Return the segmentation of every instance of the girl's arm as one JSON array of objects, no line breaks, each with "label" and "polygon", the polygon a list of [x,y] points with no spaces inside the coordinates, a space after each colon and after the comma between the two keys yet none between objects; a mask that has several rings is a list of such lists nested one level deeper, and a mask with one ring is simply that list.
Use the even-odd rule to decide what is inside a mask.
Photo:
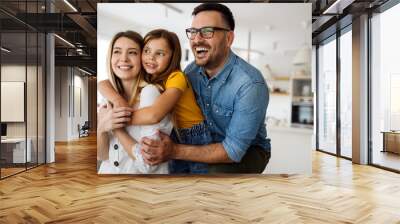
[{"label": "girl's arm", "polygon": [[[178,101],[182,94],[181,90],[177,88],[169,88],[161,94],[156,100],[152,106],[147,107],[137,110],[133,112],[130,124],[133,125],[144,125],[155,124],[161,121],[174,107]],[[114,107],[122,106],[127,105],[126,100],[115,91],[111,84],[108,80],[104,80],[98,83],[98,87],[101,94],[106,98],[113,103]]]},{"label": "girl's arm", "polygon": [[103,80],[98,83],[98,91],[108,100],[113,104],[114,108],[117,107],[127,107],[129,106],[127,101],[125,100],[123,96],[122,96],[117,92],[116,92],[111,83],[108,79],[107,80]]},{"label": "girl's arm", "polygon": [[163,92],[155,101],[153,105],[134,111],[131,119],[130,124],[135,125],[143,125],[154,124],[158,123],[170,112],[171,112],[174,107],[178,101],[182,94],[182,91],[176,88],[169,88]]}]

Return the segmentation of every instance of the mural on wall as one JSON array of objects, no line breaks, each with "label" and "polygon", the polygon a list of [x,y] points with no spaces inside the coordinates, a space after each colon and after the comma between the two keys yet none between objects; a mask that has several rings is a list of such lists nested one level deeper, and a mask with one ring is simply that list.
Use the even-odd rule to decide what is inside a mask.
[{"label": "mural on wall", "polygon": [[[296,23],[311,23],[311,4],[163,4],[119,4],[105,3],[98,5],[98,53],[98,91],[97,157],[99,174],[196,174],[219,173],[264,173],[271,157],[271,144],[274,140],[269,138],[265,123],[266,113],[269,101],[269,92],[264,72],[265,63],[279,71],[280,64],[273,62],[262,62],[276,52],[283,58],[288,55],[286,68],[292,66],[293,57],[299,49],[311,49],[311,30],[309,25],[304,27]],[[309,162],[306,167],[311,166],[311,146],[304,154]],[[292,16],[283,20],[278,18],[285,12],[290,11]],[[286,36],[295,36],[298,38],[288,40]]]}]

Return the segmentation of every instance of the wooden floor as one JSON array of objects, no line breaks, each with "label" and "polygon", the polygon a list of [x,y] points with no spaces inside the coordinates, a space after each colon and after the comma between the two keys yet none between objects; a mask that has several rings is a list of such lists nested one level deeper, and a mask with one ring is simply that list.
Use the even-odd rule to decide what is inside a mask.
[{"label": "wooden floor", "polygon": [[368,166],[352,165],[350,161],[340,159],[321,153],[314,153],[313,176],[239,176],[193,176],[189,177],[153,176],[111,176],[101,177],[96,174],[96,145],[95,138],[91,137],[67,144],[56,144],[56,163],[39,167],[0,181],[0,223],[178,223],[374,223],[400,223],[400,175]]},{"label": "wooden floor", "polygon": [[1,168],[1,176],[2,178],[18,173],[26,170],[25,166],[24,168],[3,168],[5,167]]}]

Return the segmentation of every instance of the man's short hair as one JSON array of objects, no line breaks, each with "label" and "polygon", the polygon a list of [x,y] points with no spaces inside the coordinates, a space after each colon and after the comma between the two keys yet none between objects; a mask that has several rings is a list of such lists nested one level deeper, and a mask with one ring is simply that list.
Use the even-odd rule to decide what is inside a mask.
[{"label": "man's short hair", "polygon": [[203,11],[216,11],[220,13],[225,21],[229,26],[230,30],[232,30],[233,31],[235,27],[235,23],[232,12],[231,11],[227,6],[221,4],[215,3],[203,3],[194,8],[192,15],[195,16],[199,13]]}]

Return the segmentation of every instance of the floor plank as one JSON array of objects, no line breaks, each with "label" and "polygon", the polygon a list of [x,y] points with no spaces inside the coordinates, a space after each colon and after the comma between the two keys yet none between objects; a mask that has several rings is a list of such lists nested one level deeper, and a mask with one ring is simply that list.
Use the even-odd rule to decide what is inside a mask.
[{"label": "floor plank", "polygon": [[211,176],[100,176],[96,175],[96,137],[88,137],[77,141],[66,143],[56,143],[56,163],[42,166],[0,181],[0,223],[173,223],[400,223],[400,175],[368,166],[355,165],[348,161],[318,152],[313,155],[313,176],[291,175],[275,175],[253,176],[245,175]]}]

